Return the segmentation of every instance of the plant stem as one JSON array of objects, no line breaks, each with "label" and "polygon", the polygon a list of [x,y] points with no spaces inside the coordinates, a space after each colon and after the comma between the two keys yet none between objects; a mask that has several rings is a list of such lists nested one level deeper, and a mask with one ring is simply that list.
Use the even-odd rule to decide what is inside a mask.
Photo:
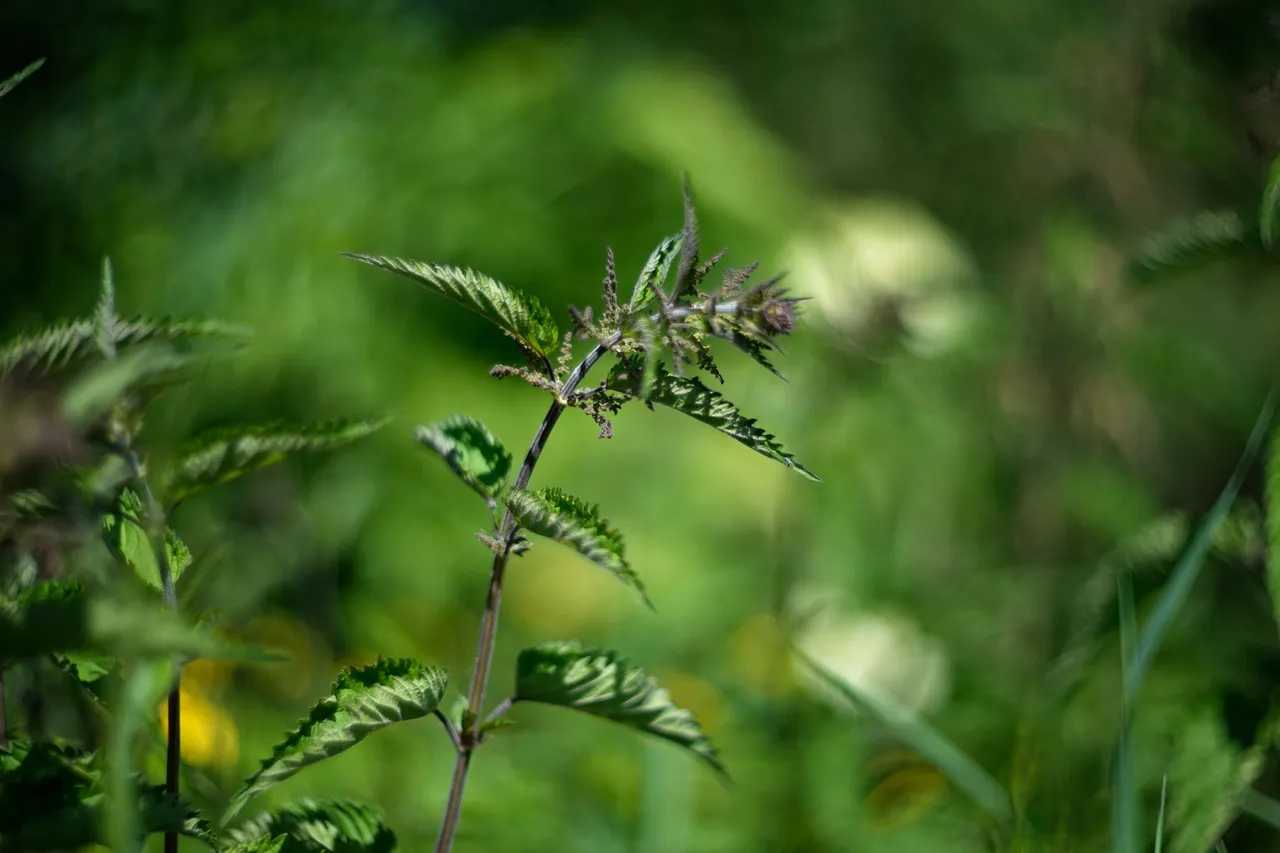
[{"label": "plant stem", "polygon": [[[481,626],[468,702],[468,712],[459,735],[460,744],[441,830],[435,848],[436,853],[449,853],[459,823],[462,799],[473,752],[478,745],[476,736],[495,645],[504,576],[510,548],[519,530],[518,522],[508,506],[495,537],[504,546],[495,554]],[[518,489],[525,488],[554,427],[566,408],[568,399],[590,370],[621,338],[620,332],[596,346],[570,374],[557,392],[556,397],[535,434],[513,486]]]},{"label": "plant stem", "polygon": [[[129,445],[124,448],[124,456],[145,507],[147,531],[159,572],[164,602],[170,610],[177,612],[178,608],[175,585],[165,540],[166,523],[164,511],[149,485],[136,451]],[[167,698],[166,791],[176,797],[180,791],[181,749],[181,713],[180,690],[181,662],[175,669],[175,683]],[[178,853],[178,832],[167,832],[164,837],[164,853]]]}]

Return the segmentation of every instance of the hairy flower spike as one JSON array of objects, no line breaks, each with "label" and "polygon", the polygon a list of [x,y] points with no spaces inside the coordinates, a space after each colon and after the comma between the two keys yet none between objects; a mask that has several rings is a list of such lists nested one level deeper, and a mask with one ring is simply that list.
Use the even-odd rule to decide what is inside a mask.
[{"label": "hairy flower spike", "polygon": [[606,261],[606,273],[603,281],[604,297],[604,304],[606,311],[606,318],[612,320],[618,312],[617,289],[617,281],[614,255],[612,249],[608,247]]},{"label": "hairy flower spike", "polygon": [[494,378],[501,379],[514,376],[521,379],[536,388],[553,392],[557,391],[557,384],[540,373],[526,367],[516,367],[499,364],[490,369],[489,375]]}]

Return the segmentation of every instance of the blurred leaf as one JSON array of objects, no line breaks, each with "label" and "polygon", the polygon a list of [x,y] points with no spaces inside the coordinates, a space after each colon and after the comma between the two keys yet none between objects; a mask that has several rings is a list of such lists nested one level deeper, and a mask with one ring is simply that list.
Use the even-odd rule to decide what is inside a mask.
[{"label": "blurred leaf", "polygon": [[10,93],[13,89],[36,71],[43,66],[45,59],[40,58],[0,83],[0,98]]},{"label": "blurred leaf", "polygon": [[1255,238],[1238,214],[1228,211],[1203,211],[1175,224],[1164,231],[1148,237],[1139,247],[1134,258],[1134,274],[1139,280],[1150,281],[1166,275],[1191,269],[1213,260],[1241,253],[1254,244]]},{"label": "blurred leaf", "polygon": [[323,423],[301,424],[277,423],[253,426],[239,426],[211,431],[188,444],[165,482],[163,492],[167,500],[174,505],[205,489],[237,479],[256,470],[279,462],[294,454],[335,450],[370,435],[383,427],[390,419],[384,418],[373,421],[355,421],[337,420]]},{"label": "blurred leaf", "polygon": [[669,274],[672,263],[680,252],[683,240],[682,235],[678,234],[665,239],[654,249],[638,277],[628,307],[628,312],[636,312],[650,303],[656,295],[655,289],[663,286]]},{"label": "blurred leaf", "polygon": [[[1112,774],[1112,821],[1111,848],[1114,853],[1140,853],[1142,846],[1142,815],[1132,739],[1134,710],[1131,698],[1121,695],[1121,727],[1114,751]],[[1131,666],[1137,633],[1131,576],[1125,572],[1116,576],[1121,648],[1122,678],[1126,678]]]},{"label": "blurred leaf", "polygon": [[[1117,579],[1124,574],[1135,578],[1168,574],[1192,533],[1192,519],[1188,513],[1174,512],[1158,517],[1124,540],[1100,562],[1098,568],[1085,584],[1073,609],[1070,639],[1051,667],[1047,678],[1052,692],[1059,695],[1076,685],[1086,665],[1097,653],[1105,629],[1116,612]],[[1247,562],[1262,531],[1254,509],[1240,505],[1232,510],[1215,531],[1210,546],[1210,554],[1219,559]]]},{"label": "blurred leaf", "polygon": [[1280,157],[1276,157],[1272,162],[1262,196],[1260,208],[1260,234],[1263,246],[1269,250],[1274,248],[1280,233],[1280,178]]},{"label": "blurred leaf", "polygon": [[507,497],[507,505],[521,526],[537,534],[554,540],[573,548],[586,558],[609,571],[629,586],[638,591],[648,606],[652,607],[642,583],[626,561],[622,535],[600,516],[598,508],[553,487],[533,491],[513,489]]},{"label": "blurred leaf", "polygon": [[[121,494],[117,510],[103,517],[102,534],[104,543],[118,562],[132,569],[139,578],[158,591],[162,590],[155,550],[145,530],[142,519],[143,509],[140,497],[132,489],[124,489]],[[192,562],[192,555],[186,546],[172,529],[166,528],[165,541],[169,567],[175,584]]]},{"label": "blurred leaf", "polygon": [[288,778],[308,766],[341,753],[376,731],[397,722],[423,717],[435,710],[447,686],[448,673],[441,668],[426,666],[410,659],[380,660],[376,664],[358,668],[348,667],[340,673],[328,696],[312,707],[308,716],[274,748],[271,755],[232,798],[222,819],[224,825],[242,809],[252,797]]},{"label": "blurred leaf", "polygon": [[134,395],[146,392],[153,396],[158,392],[188,380],[191,375],[191,368],[235,353],[244,342],[214,339],[200,342],[204,346],[195,346],[186,341],[148,343],[131,350],[122,357],[97,365],[72,381],[62,394],[61,410],[69,422],[77,426],[84,426],[108,412],[112,406]]},{"label": "blurred leaf", "polygon": [[[97,321],[84,319],[64,322],[12,340],[0,348],[0,378],[19,369],[48,372],[98,356]],[[159,320],[136,318],[115,323],[113,344],[118,347],[139,345],[144,343],[206,338],[242,342],[248,337],[243,328],[216,321],[198,321],[167,318]]]},{"label": "blurred leaf", "polygon": [[1209,513],[1175,567],[1136,643],[1131,667],[1124,676],[1124,696],[1128,702],[1133,702],[1169,628],[1184,604],[1203,566],[1216,532],[1228,513],[1268,433],[1275,411],[1280,391],[1273,388],[1263,406],[1235,470]]},{"label": "blurred leaf", "polygon": [[397,841],[395,833],[384,824],[381,810],[349,800],[303,798],[256,817],[227,834],[231,840],[245,845],[260,844],[273,837],[281,836],[285,839],[282,846],[275,848],[280,853],[366,853],[387,853],[395,849]]},{"label": "blurred leaf", "polygon": [[[0,851],[8,853],[79,848],[106,841],[102,831],[102,814],[105,796],[101,770],[95,754],[77,748],[47,743],[14,742],[8,750],[0,750]],[[137,811],[140,825],[146,833],[178,832],[214,846],[215,840],[208,825],[190,805],[158,786],[144,786],[136,776],[132,783],[138,791]]]},{"label": "blurred leaf", "polygon": [[[743,416],[734,405],[693,376],[678,377],[668,373],[660,363],[656,369],[656,379],[651,401],[667,406],[709,425],[765,456],[783,464],[811,480],[820,481],[819,477],[784,451],[773,435],[755,426],[756,421]],[[612,390],[637,396],[640,390],[638,386],[641,368],[634,356],[619,360],[611,371],[606,385]]]},{"label": "blurred leaf", "polygon": [[676,706],[665,691],[643,669],[629,665],[614,652],[584,649],[579,642],[556,641],[523,650],[517,660],[515,701],[530,701],[572,708],[631,727],[677,744],[689,750],[727,777],[726,771],[709,739],[702,731],[692,713]]},{"label": "blurred leaf", "polygon": [[155,603],[100,597],[89,598],[80,583],[43,580],[0,608],[0,654],[9,659],[28,658],[47,654],[86,651],[106,652],[122,656],[177,655],[191,659],[202,658],[266,661],[281,660],[279,655],[220,640],[201,628],[184,624],[177,615]]},{"label": "blurred leaf", "polygon": [[1162,778],[1161,793],[1157,817],[1154,853],[1162,853],[1164,844],[1166,805],[1167,807],[1167,793],[1168,777],[1166,773]]},{"label": "blurred leaf", "polygon": [[441,423],[417,427],[414,438],[421,444],[437,453],[460,479],[492,504],[492,500],[502,494],[513,459],[497,438],[480,422],[465,415],[456,415]]},{"label": "blurred leaf", "polygon": [[1269,752],[1275,741],[1275,720],[1270,718],[1261,726],[1258,742],[1244,749],[1238,748],[1227,734],[1217,709],[1206,706],[1189,720],[1187,726],[1176,738],[1178,749],[1169,769],[1172,780],[1169,816],[1173,829],[1168,847],[1170,853],[1204,853],[1212,848],[1243,810],[1245,801],[1265,766]]},{"label": "blurred leaf", "polygon": [[1273,613],[1280,626],[1280,428],[1272,434],[1266,468],[1265,488],[1266,508],[1266,536],[1268,544],[1267,583],[1273,606]]},{"label": "blurred leaf", "polygon": [[835,689],[856,707],[881,724],[906,745],[918,752],[988,813],[1002,823],[1007,823],[1012,815],[1012,805],[1007,793],[983,768],[925,721],[888,698],[850,684],[837,677],[798,649],[793,653],[824,683]]},{"label": "blurred leaf", "polygon": [[147,722],[152,719],[160,699],[174,687],[179,671],[172,658],[150,659],[130,658],[125,663],[125,676],[111,704],[113,710],[106,761],[106,811],[103,823],[107,845],[117,853],[136,853],[142,849],[139,840],[140,821],[134,796],[136,774],[133,763],[138,736]]},{"label": "blurred leaf", "polygon": [[550,312],[537,298],[472,270],[404,259],[348,253],[342,253],[348,258],[407,277],[489,319],[509,334],[525,348],[541,357],[544,368],[554,373],[551,362],[561,343],[560,333]]}]

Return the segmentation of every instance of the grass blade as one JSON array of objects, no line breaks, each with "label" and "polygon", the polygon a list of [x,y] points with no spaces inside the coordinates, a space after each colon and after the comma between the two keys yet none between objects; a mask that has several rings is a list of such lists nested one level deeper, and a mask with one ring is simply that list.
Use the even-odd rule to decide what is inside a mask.
[{"label": "grass blade", "polygon": [[834,675],[800,650],[795,649],[794,654],[821,680],[842,694],[855,706],[884,726],[906,745],[914,749],[987,812],[1003,824],[1008,824],[1012,815],[1012,806],[1009,796],[995,779],[946,737],[912,712],[887,698],[849,684]]}]

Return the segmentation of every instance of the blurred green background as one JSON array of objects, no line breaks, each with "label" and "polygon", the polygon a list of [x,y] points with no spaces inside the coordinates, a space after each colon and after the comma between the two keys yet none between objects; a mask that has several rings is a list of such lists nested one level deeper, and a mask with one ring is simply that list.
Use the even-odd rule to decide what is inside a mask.
[{"label": "blurred green background", "polygon": [[[621,530],[658,613],[566,548],[540,544],[510,571],[491,697],[503,695],[519,648],[559,637],[615,648],[656,673],[716,739],[736,784],[728,789],[677,749],[556,709],[522,708],[473,764],[458,851],[978,851],[992,844],[972,804],[907,750],[789,671],[779,637],[794,614],[810,614],[803,642],[845,678],[886,691],[933,722],[1014,792],[1034,850],[1100,850],[1106,845],[1108,756],[1120,718],[1114,617],[1067,700],[1045,687],[1089,576],[1116,545],[1168,511],[1204,512],[1230,474],[1280,356],[1280,280],[1267,266],[1232,263],[1141,288],[1127,277],[1125,258],[1145,232],[1204,207],[1252,209],[1280,138],[1280,103],[1271,96],[1280,39],[1262,2],[983,0],[962,4],[873,0],[544,2],[9,0],[0,5],[1,77],[43,55],[47,65],[0,104],[0,332],[8,334],[91,308],[103,255],[115,265],[121,309],[241,320],[257,332],[249,355],[162,402],[147,432],[158,443],[224,421],[397,415],[378,438],[321,462],[275,468],[185,506],[174,524],[203,561],[186,579],[189,608],[216,607],[245,634],[291,650],[296,667],[188,668],[186,757],[205,774],[193,795],[219,802],[348,663],[407,654],[450,667],[465,690],[487,578],[484,508],[410,440],[413,425],[469,412],[521,453],[547,405],[538,391],[485,374],[518,354],[482,320],[407,283],[338,257],[347,250],[473,266],[562,308],[597,303],[607,245],[628,288],[654,244],[680,227],[680,173],[692,178],[707,252],[728,244],[728,263],[788,271],[794,294],[813,296],[775,379],[732,351],[721,356],[727,395],[825,479],[816,485],[673,412],[624,408],[609,442],[581,415],[562,420],[534,477],[596,502]],[[1258,561],[1222,560],[1204,575],[1152,672],[1139,711],[1140,773],[1150,799],[1167,772],[1174,804],[1189,814],[1225,785],[1274,699],[1280,644]],[[395,728],[274,790],[267,802],[309,793],[356,796],[383,808],[405,851],[429,849],[445,799],[453,749],[433,721]],[[1231,851],[1274,850],[1276,831],[1243,817],[1226,838]],[[1275,792],[1279,765],[1271,756],[1259,787]]]}]

